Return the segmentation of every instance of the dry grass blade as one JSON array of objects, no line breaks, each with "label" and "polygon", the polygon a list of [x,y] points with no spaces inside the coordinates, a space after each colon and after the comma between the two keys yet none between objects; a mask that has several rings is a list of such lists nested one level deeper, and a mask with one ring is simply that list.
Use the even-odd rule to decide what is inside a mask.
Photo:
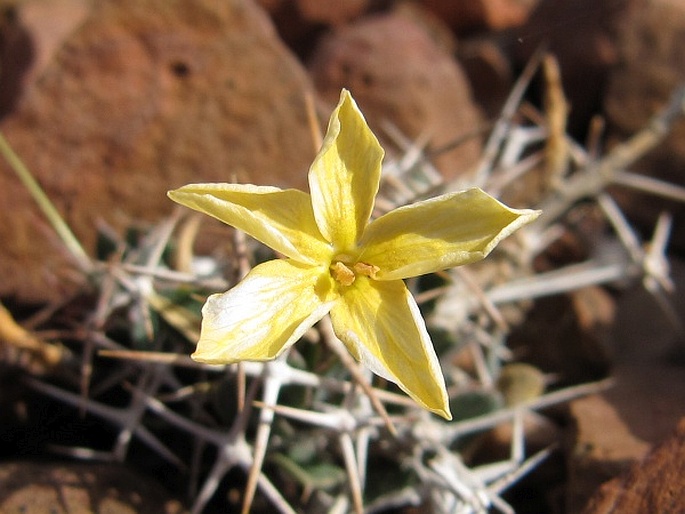
[{"label": "dry grass blade", "polygon": [[566,127],[569,108],[562,87],[561,74],[558,62],[554,56],[546,54],[543,61],[543,69],[546,82],[544,101],[545,112],[548,135],[545,148],[546,179],[552,187],[558,187],[568,165],[568,146],[566,132]]},{"label": "dry grass blade", "polygon": [[13,150],[4,136],[0,133],[0,152],[36,202],[83,272],[88,273],[92,270],[92,262],[86,253],[78,240],[50,200],[19,157]]},{"label": "dry grass blade", "polygon": [[38,337],[22,327],[17,323],[11,313],[0,302],[0,351],[5,362],[20,364],[34,374],[43,374],[53,369],[62,363],[71,354],[66,348],[59,344],[50,343],[42,340]]},{"label": "dry grass blade", "polygon": [[550,195],[541,205],[542,214],[537,223],[549,224],[557,220],[574,204],[584,198],[595,196],[611,183],[615,182],[616,173],[623,171],[656,146],[669,134],[673,123],[685,115],[685,86],[673,94],[670,102],[661,112],[654,116],[647,126],[625,142],[616,146],[608,155],[584,170],[578,172],[565,181],[555,194]]}]

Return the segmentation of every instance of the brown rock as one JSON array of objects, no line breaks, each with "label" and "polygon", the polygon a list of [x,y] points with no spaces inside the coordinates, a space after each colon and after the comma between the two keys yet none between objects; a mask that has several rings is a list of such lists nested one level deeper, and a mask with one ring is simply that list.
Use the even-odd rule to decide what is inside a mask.
[{"label": "brown rock", "polygon": [[500,115],[503,106],[511,91],[514,81],[514,73],[511,60],[501,47],[495,36],[485,36],[466,40],[460,40],[457,53],[459,61],[462,65],[472,87],[474,97],[478,104],[484,111],[488,118],[495,119]]},{"label": "brown rock", "polygon": [[456,2],[452,0],[421,0],[422,4],[441,18],[458,33],[477,30],[499,30],[521,25],[525,22],[531,11],[539,0],[463,0]]},{"label": "brown rock", "polygon": [[580,312],[576,312],[579,303],[584,301],[579,295],[587,296],[599,305],[609,301],[601,292],[581,292],[538,299],[522,325],[514,329],[508,339],[508,344],[523,359],[548,373],[557,374],[561,383],[570,384],[600,379],[608,373],[609,361],[605,346],[605,336],[607,329],[605,316],[610,316],[610,305],[603,306],[607,311],[601,314],[597,313],[590,319],[585,319],[586,307]]},{"label": "brown rock", "polygon": [[512,49],[516,60],[521,65],[528,61],[533,52],[542,45],[546,45],[549,50],[559,61],[564,89],[570,103],[569,130],[574,134],[584,134],[592,117],[601,111],[603,95],[609,70],[617,61],[617,35],[621,21],[635,4],[637,0],[579,0],[572,2],[561,0],[546,0],[539,3],[526,24],[510,32],[511,40],[507,46]]},{"label": "brown rock", "polygon": [[38,514],[146,514],[150,513],[171,514],[179,514],[186,512],[178,501],[172,499],[157,483],[117,464],[97,464],[10,462],[0,465],[0,511],[6,514],[19,514],[23,513]]},{"label": "brown rock", "polygon": [[[622,140],[645,127],[651,117],[664,108],[673,92],[685,82],[685,48],[682,42],[685,37],[685,4],[668,0],[656,0],[642,3],[623,23],[618,41],[618,64],[611,70],[604,107],[614,139]],[[615,188],[614,193],[632,219],[647,231],[651,231],[660,211],[673,211],[676,215],[674,226],[673,244],[680,250],[685,249],[685,206],[624,188]],[[664,142],[651,152],[635,166],[636,171],[681,185],[685,185],[685,121],[680,120]]]},{"label": "brown rock", "polygon": [[[383,136],[382,125],[390,120],[408,137],[414,139],[428,138],[429,148],[437,148],[472,132],[480,123],[480,115],[472,100],[468,84],[461,69],[451,55],[430,37],[423,24],[398,12],[366,18],[342,28],[324,40],[313,56],[310,69],[317,90],[331,103],[335,101],[341,87],[349,88],[378,135]],[[440,154],[435,162],[444,175],[451,177],[467,171],[476,161],[480,152],[480,142],[472,139],[454,150]]]},{"label": "brown rock", "polygon": [[640,284],[636,284],[625,292],[618,298],[616,323],[612,330],[610,340],[611,349],[617,364],[645,365],[643,364],[670,362],[676,363],[685,361],[685,334],[683,333],[682,322],[685,318],[685,295],[677,293],[685,289],[685,260],[674,257],[669,259],[670,276],[676,293],[662,298],[668,303],[669,314],[664,308],[664,304],[659,301]]},{"label": "brown rock", "polygon": [[[551,419],[535,412],[525,412],[523,420],[523,430],[526,452],[528,456],[558,443],[563,436],[562,431]],[[483,435],[478,441],[478,447],[474,455],[475,462],[492,462],[510,458],[512,449],[512,440],[516,437],[513,422],[506,422],[497,426]]]},{"label": "brown rock", "polygon": [[[614,371],[616,386],[602,394],[573,401],[570,406],[571,414],[576,426],[575,441],[569,460],[569,493],[568,498],[570,511],[578,511],[600,484],[615,477],[643,458],[651,445],[663,440],[670,432],[682,413],[682,407],[685,403],[685,374],[682,367],[641,363],[632,365],[622,365]],[[644,510],[634,512],[662,512],[659,510]]]},{"label": "brown rock", "polygon": [[641,463],[635,465],[623,475],[603,485],[592,498],[582,514],[640,514],[644,513],[677,514],[685,512],[685,417],[678,424],[676,433],[652,450]]},{"label": "brown rock", "polygon": [[[575,429],[571,451],[568,456],[569,468],[569,511],[576,512],[581,509],[600,484],[615,477],[643,458],[650,446],[664,440],[681,418],[685,401],[685,370],[678,352],[682,352],[682,336],[674,326],[669,326],[668,319],[657,302],[639,286],[624,292],[617,301],[615,321],[606,340],[614,365],[613,374],[615,385],[600,395],[576,400],[570,403],[570,412]],[[675,259],[672,263],[673,278],[678,290],[685,284],[685,266]],[[678,296],[673,303],[674,314],[681,318],[685,308],[685,302]],[[601,312],[594,302],[587,302],[585,307],[592,307],[579,318],[584,319],[591,310]],[[659,510],[644,510],[639,512],[662,512]]]},{"label": "brown rock", "polygon": [[636,363],[618,366],[614,373],[616,386],[604,393],[605,398],[615,407],[624,421],[635,436],[651,444],[657,443],[667,437],[681,416],[685,402],[685,373],[682,366],[656,363]]},{"label": "brown rock", "polygon": [[1,63],[3,86],[0,90],[0,118],[10,112],[26,88],[40,75],[69,34],[76,29],[89,13],[89,3],[84,0],[53,0],[49,2],[38,0],[27,0],[20,2],[0,2],[8,5],[3,5],[3,19],[0,23],[0,46],[2,50]]},{"label": "brown rock", "polygon": [[[685,61],[685,50],[680,43],[685,34],[685,5],[671,0],[657,0],[649,2],[644,2],[623,21],[617,42],[619,60],[611,73],[605,105],[608,116],[615,129],[627,136],[643,128],[645,123],[657,109],[663,107],[672,92],[685,78],[685,70],[681,69]],[[685,143],[675,138],[671,139],[681,153],[685,155]]]},{"label": "brown rock", "polygon": [[573,401],[570,405],[570,412],[575,425],[574,443],[569,455],[568,466],[569,477],[566,492],[567,505],[570,512],[577,512],[585,503],[590,495],[597,489],[598,485],[616,476],[645,455],[649,448],[649,443],[634,436],[621,418],[615,407],[599,394]]},{"label": "brown rock", "polygon": [[329,28],[343,25],[361,16],[384,0],[346,0],[342,2],[323,2],[319,0],[256,0],[269,13],[283,41],[301,57],[305,59],[310,55],[315,46],[317,40]]},{"label": "brown rock", "polygon": [[[162,0],[96,2],[91,15],[60,49],[34,86],[26,93],[18,109],[0,125],[0,129],[45,190],[88,251],[94,250],[96,220],[103,219],[119,230],[134,221],[155,220],[170,212],[174,205],[165,196],[166,190],[191,182],[239,180],[268,184],[304,184],[307,167],[315,153],[306,119],[304,97],[310,89],[305,73],[277,38],[267,17],[249,1],[184,0],[172,3]],[[60,244],[15,176],[3,161],[0,165],[0,200],[7,222],[0,224],[0,296],[16,295],[21,300],[39,301],[58,297],[71,286],[64,279],[67,262]]]},{"label": "brown rock", "polygon": [[378,0],[348,0],[344,2],[322,2],[318,0],[257,0],[258,4],[262,6],[275,19],[276,25],[280,28],[279,20],[284,22],[289,19],[297,18],[299,22],[311,24],[319,24],[329,26],[341,25],[365,13]]},{"label": "brown rock", "polygon": [[12,6],[2,6],[0,13],[0,64],[2,72],[2,88],[0,88],[0,118],[10,112],[20,96],[34,51],[30,43],[30,36],[24,27],[18,22],[16,8]]}]

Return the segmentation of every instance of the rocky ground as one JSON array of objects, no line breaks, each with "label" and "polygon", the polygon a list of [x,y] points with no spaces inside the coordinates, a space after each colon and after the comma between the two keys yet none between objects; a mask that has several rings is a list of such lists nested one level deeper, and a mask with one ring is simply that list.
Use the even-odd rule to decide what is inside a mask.
[{"label": "rocky ground", "polygon": [[[168,218],[174,209],[164,192],[191,182],[244,182],[305,188],[306,170],[316,151],[309,112],[325,120],[342,87],[349,88],[390,155],[401,156],[407,142],[419,141],[446,183],[470,176],[483,160],[489,135],[519,77],[541,48],[557,60],[561,88],[553,88],[554,77],[535,72],[516,115],[532,123],[561,105],[561,128],[593,157],[604,155],[646,126],[685,82],[685,4],[668,0],[415,0],[349,0],[328,3],[317,0],[119,0],[7,0],[0,2],[0,129],[87,251],[94,256],[102,232],[117,234]],[[509,337],[509,344],[521,359],[569,384],[614,377],[611,389],[569,401],[550,415],[558,456],[511,491],[510,502],[524,512],[607,514],[685,512],[685,341],[682,324],[685,303],[678,291],[685,287],[685,212],[675,193],[661,197],[615,185],[609,190],[641,238],[649,241],[661,212],[673,213],[668,253],[675,293],[655,297],[649,280],[605,284],[537,300]],[[179,485],[142,486],[160,477],[133,475],[118,464],[89,466],[60,461],[42,445],[51,437],[36,436],[36,448],[28,449],[21,410],[37,408],[14,386],[16,374],[38,374],[7,352],[1,400],[8,429],[0,430],[4,458],[0,465],[0,512],[181,512],[187,499],[168,490]],[[19,320],[45,305],[59,305],[83,289],[83,277],[23,185],[4,161],[0,163],[0,200],[4,222],[0,224],[0,297]],[[678,118],[658,146],[630,165],[631,172],[685,186],[685,122]],[[574,228],[535,260],[538,272],[582,260],[609,229],[591,218],[566,220]],[[532,207],[542,200],[535,183],[526,182],[510,195]],[[205,252],[216,252],[216,240],[210,233],[198,244]],[[553,135],[555,121],[549,116],[540,124]],[[563,91],[566,99],[550,99],[550,90]],[[482,451],[497,453],[497,441]],[[542,185],[554,179],[542,174]]]}]

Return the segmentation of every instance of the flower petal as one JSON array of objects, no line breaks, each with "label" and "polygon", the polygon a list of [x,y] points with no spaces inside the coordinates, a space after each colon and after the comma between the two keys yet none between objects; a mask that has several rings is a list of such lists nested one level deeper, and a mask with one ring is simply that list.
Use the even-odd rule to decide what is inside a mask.
[{"label": "flower petal", "polygon": [[299,339],[305,331],[322,318],[332,307],[335,297],[332,291],[332,280],[326,269],[305,266],[291,261],[278,259],[266,262],[256,267],[236,286],[227,292],[210,296],[204,306],[200,341],[195,352],[192,356],[196,361],[214,364],[225,364],[245,360],[270,360],[275,358]]},{"label": "flower petal", "polygon": [[320,231],[327,240],[333,243],[337,251],[352,250],[368,221],[372,211],[379,184],[383,151],[356,104],[347,90],[343,90],[338,105],[331,116],[325,138],[321,149],[310,168],[309,182],[315,219]]},{"label": "flower petal", "polygon": [[502,240],[519,228],[537,218],[539,211],[511,209],[478,188],[474,188],[461,192],[446,194],[435,198],[398,208],[373,221],[367,228],[359,244],[362,249],[359,260],[378,267],[376,278],[380,280],[393,280],[417,276],[480,260],[486,256]]},{"label": "flower petal", "polygon": [[301,191],[292,189],[282,190],[275,187],[233,184],[190,184],[167,193],[169,197],[178,203],[209,215],[246,233],[280,253],[297,261],[312,264],[320,263],[331,255],[331,248],[321,235],[314,219],[309,195]]},{"label": "flower petal", "polygon": [[395,383],[418,403],[427,409],[451,420],[447,393],[439,362],[417,305],[402,281],[378,282],[359,276],[352,287],[347,288],[330,313],[336,335],[344,342],[353,356],[380,376]]}]

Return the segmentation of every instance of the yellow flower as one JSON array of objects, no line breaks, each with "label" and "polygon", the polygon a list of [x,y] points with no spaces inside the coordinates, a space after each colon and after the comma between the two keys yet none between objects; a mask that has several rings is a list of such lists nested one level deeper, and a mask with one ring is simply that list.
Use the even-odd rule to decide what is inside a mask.
[{"label": "yellow flower", "polygon": [[477,188],[452,193],[398,208],[370,222],[371,215],[380,180],[383,151],[349,92],[343,89],[339,103],[331,117],[324,142],[308,173],[310,194],[298,190],[252,185],[222,184],[191,184],[168,193],[172,200],[209,215],[243,231],[286,257],[257,265],[240,283],[226,293],[211,295],[204,306],[200,340],[192,357],[199,362],[221,364],[247,360],[263,361],[276,358],[328,313],[336,333],[354,357],[377,374],[395,383],[424,408],[451,419],[444,378],[419,308],[402,280],[483,259],[499,241],[538,216],[536,211],[510,209]]}]

